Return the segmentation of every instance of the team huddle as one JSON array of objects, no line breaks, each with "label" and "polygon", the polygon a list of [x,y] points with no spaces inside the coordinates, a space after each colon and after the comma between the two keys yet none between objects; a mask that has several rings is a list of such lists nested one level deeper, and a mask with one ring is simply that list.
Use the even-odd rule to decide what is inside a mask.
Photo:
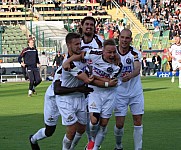
[{"label": "team huddle", "polygon": [[86,131],[88,142],[85,146],[85,150],[99,150],[107,132],[107,126],[112,115],[115,114],[115,124],[114,128],[115,142],[115,147],[112,149],[119,150],[123,150],[122,138],[124,133],[124,122],[129,106],[133,117],[134,133],[133,131],[134,145],[134,150],[142,150],[142,137],[143,133],[142,116],[144,113],[144,99],[140,76],[141,62],[141,56],[140,52],[130,45],[132,38],[132,32],[128,29],[123,29],[120,34],[119,39],[119,46],[117,48],[114,40],[110,39],[103,41],[100,36],[94,33],[96,21],[93,17],[87,16],[81,22],[82,36],[77,33],[68,33],[65,39],[68,51],[63,63],[56,71],[53,82],[48,88],[45,94],[44,109],[44,119],[45,127],[40,129],[34,134],[29,137],[32,150],[40,150],[38,143],[39,140],[52,136],[55,131],[59,116],[62,118],[62,125],[66,126],[66,132],[62,141],[62,150],[71,150],[78,149],[78,142]]}]

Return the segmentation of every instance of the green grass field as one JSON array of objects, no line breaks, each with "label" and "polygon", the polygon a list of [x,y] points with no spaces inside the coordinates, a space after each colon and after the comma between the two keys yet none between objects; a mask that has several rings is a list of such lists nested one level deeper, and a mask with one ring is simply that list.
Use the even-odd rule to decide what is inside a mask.
[{"label": "green grass field", "polygon": [[[145,98],[145,113],[143,117],[144,130],[143,139],[143,150],[181,150],[181,89],[178,88],[178,78],[175,83],[171,83],[169,78],[144,77],[142,80]],[[0,150],[30,150],[30,147],[28,139],[29,135],[34,133],[40,128],[44,126],[43,114],[43,110],[44,94],[47,88],[51,82],[44,82],[40,84],[37,88],[38,95],[31,97],[27,97],[28,81],[23,83],[0,83]],[[38,142],[42,150],[61,150],[61,143],[65,132],[65,128],[61,124],[61,117],[55,134],[51,137]],[[132,117],[129,112],[126,119],[125,130],[123,141],[124,150],[133,150],[133,132]],[[115,139],[114,141],[113,127],[115,122],[113,116],[108,126],[108,132],[106,137],[102,145],[102,150],[114,150]],[[77,150],[83,150],[83,149],[87,141],[85,133],[83,137],[77,146]]]}]

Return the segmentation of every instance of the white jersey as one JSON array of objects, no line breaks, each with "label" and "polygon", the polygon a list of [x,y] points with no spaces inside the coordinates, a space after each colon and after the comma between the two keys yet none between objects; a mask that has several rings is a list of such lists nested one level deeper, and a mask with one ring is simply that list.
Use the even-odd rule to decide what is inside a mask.
[{"label": "white jersey", "polygon": [[[114,64],[109,63],[104,60],[102,56],[102,51],[91,50],[87,50],[84,58],[87,59],[92,60],[92,62],[90,66],[91,68],[91,74],[97,76],[104,78],[109,78],[118,77],[119,74],[120,76],[121,68],[118,66],[117,66]],[[105,90],[108,88],[102,88],[95,86],[93,86],[94,90],[96,87],[96,90]],[[110,88],[109,89],[110,91]]]},{"label": "white jersey", "polygon": [[50,86],[47,88],[46,93],[47,96],[55,96],[54,91],[54,82],[57,80],[61,80],[61,74],[62,70],[61,72],[62,68],[61,65],[56,71],[52,82]]},{"label": "white jersey", "polygon": [[[62,80],[62,84],[60,85],[67,87],[77,87],[83,85],[84,83],[83,81],[78,79],[76,76],[77,76],[81,73],[86,71],[86,67],[85,64],[79,61],[74,61],[70,63],[71,67],[72,68],[68,71],[64,71],[66,70],[62,69],[62,74],[61,78]],[[78,92],[73,92],[75,93],[71,93],[72,96],[72,94],[75,95],[82,95],[82,93]]]},{"label": "white jersey", "polygon": [[172,61],[174,61],[178,62],[181,58],[181,45],[179,45],[173,44],[170,48],[169,50],[172,55],[175,59],[172,59]]},{"label": "white jersey", "polygon": [[95,34],[91,42],[87,43],[84,42],[84,38],[82,36],[81,45],[81,49],[84,51],[86,51],[90,49],[101,49],[103,46],[102,42],[103,44],[103,40],[99,35]]},{"label": "white jersey", "polygon": [[[121,82],[118,88],[118,92],[121,93],[122,96],[129,97],[133,97],[137,95],[138,95],[143,92],[142,87],[140,75],[139,75],[135,77],[126,82]],[[122,77],[124,76],[126,72],[133,72],[134,68],[134,63],[135,61],[139,61],[141,64],[141,55],[139,51],[130,46],[130,48],[129,52],[123,55],[118,52],[120,55],[121,62],[123,66],[122,73],[121,72],[121,77],[119,79],[122,81]]]}]

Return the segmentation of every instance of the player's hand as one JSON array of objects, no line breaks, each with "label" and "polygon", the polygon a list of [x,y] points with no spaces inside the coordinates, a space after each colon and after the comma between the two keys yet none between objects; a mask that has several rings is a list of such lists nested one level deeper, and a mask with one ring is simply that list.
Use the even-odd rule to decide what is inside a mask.
[{"label": "player's hand", "polygon": [[78,88],[78,92],[85,93],[85,94],[89,94],[89,93],[94,91],[93,88],[88,87],[84,85],[79,87]]},{"label": "player's hand", "polygon": [[41,66],[41,64],[37,64],[37,67],[40,68]]},{"label": "player's hand", "polygon": [[122,78],[122,82],[126,82],[130,80],[132,78],[132,74],[128,72],[126,72],[124,76]]},{"label": "player's hand", "polygon": [[94,76],[92,75],[91,75],[88,80],[89,80],[89,84],[90,83],[94,80]]},{"label": "player's hand", "polygon": [[52,65],[52,68],[54,68],[54,65]]},{"label": "player's hand", "polygon": [[69,71],[71,68],[70,63],[66,61],[62,64],[62,68],[67,71]]},{"label": "player's hand", "polygon": [[116,86],[118,82],[117,78],[115,78],[111,79],[108,83],[108,86],[111,87],[112,87]]},{"label": "player's hand", "polygon": [[181,59],[177,61],[179,62],[180,63],[181,63]]},{"label": "player's hand", "polygon": [[23,62],[22,61],[21,66],[25,67],[27,65]]}]

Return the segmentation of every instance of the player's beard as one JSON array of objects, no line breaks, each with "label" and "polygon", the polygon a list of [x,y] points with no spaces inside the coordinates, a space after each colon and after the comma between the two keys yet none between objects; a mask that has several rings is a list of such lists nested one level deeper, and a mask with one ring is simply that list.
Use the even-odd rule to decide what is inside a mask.
[{"label": "player's beard", "polygon": [[85,32],[84,35],[90,37],[94,34],[91,32]]}]

